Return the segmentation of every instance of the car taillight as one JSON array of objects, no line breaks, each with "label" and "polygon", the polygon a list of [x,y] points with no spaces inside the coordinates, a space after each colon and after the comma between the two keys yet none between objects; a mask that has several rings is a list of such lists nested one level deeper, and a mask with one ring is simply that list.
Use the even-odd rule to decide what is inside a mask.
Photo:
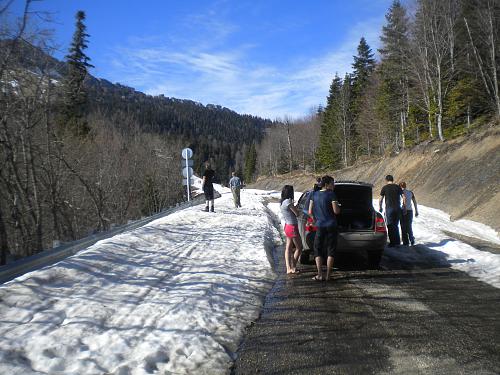
[{"label": "car taillight", "polygon": [[376,217],[375,222],[375,232],[386,232],[386,227],[384,221],[384,219],[380,217]]},{"label": "car taillight", "polygon": [[306,223],[305,228],[306,232],[314,232],[318,229],[316,228],[318,227],[314,226],[312,218],[308,217]]}]

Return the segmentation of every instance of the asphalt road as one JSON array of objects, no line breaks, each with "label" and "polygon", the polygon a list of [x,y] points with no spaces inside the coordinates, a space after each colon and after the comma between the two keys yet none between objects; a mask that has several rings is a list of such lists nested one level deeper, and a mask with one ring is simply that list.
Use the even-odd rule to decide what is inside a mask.
[{"label": "asphalt road", "polygon": [[[267,297],[260,317],[248,330],[232,370],[233,374],[472,374],[500,374],[500,290],[453,269],[437,257],[418,264],[406,264],[397,259],[384,256],[379,270],[356,269],[354,265],[362,263],[362,259],[348,258],[338,263],[342,267],[334,272],[334,280],[329,282],[313,282],[314,269],[312,265],[302,266],[300,275],[288,276],[284,274],[282,247],[274,249],[275,268],[278,273],[277,281]],[[407,251],[422,251],[422,244]]]}]

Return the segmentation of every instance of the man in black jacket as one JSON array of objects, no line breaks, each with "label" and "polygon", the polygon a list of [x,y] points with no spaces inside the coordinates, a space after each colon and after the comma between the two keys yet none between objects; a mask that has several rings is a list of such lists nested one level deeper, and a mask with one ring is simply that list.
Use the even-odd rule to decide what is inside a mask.
[{"label": "man in black jacket", "polygon": [[388,175],[385,178],[386,184],[382,189],[380,194],[381,196],[379,203],[379,208],[380,212],[383,212],[383,202],[385,197],[385,204],[386,210],[385,214],[388,231],[389,241],[389,247],[399,246],[401,241],[399,231],[399,225],[401,214],[401,197],[403,197],[403,203],[404,201],[404,197],[403,192],[400,186],[394,183],[393,175]]},{"label": "man in black jacket", "polygon": [[214,194],[213,181],[215,176],[215,172],[211,168],[210,163],[207,162],[205,165],[206,169],[202,177],[202,189],[205,195],[206,205],[205,210],[207,213],[210,209],[210,212],[214,212]]}]

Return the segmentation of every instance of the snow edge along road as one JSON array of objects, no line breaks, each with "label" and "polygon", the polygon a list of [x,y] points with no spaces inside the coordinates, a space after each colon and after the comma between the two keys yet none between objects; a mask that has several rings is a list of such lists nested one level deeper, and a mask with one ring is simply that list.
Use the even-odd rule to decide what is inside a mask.
[{"label": "snow edge along road", "polygon": [[140,228],[99,242],[75,255],[47,268],[26,274],[0,287],[0,308],[2,336],[0,340],[0,373],[19,374],[64,372],[93,374],[102,372],[144,374],[153,371],[183,373],[229,373],[235,353],[247,326],[259,316],[265,296],[274,283],[275,276],[266,254],[282,239],[264,203],[270,192],[242,191],[243,209],[234,210],[231,195],[225,188],[220,188],[221,198],[216,200],[216,214],[201,212],[199,207],[189,208],[152,222]]}]

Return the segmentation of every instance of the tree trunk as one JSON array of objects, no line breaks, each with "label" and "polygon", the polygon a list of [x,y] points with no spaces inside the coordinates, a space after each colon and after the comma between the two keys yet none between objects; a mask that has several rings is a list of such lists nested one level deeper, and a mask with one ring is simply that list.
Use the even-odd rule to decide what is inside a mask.
[{"label": "tree trunk", "polygon": [[7,261],[8,245],[8,239],[5,225],[2,213],[2,209],[0,205],[0,265],[5,265]]},{"label": "tree trunk", "polygon": [[401,140],[402,148],[404,151],[405,147],[405,141],[406,143],[405,136],[405,128],[404,117],[404,113],[402,110],[400,113],[400,117],[401,135]]},{"label": "tree trunk", "polygon": [[437,66],[438,77],[437,88],[438,88],[437,93],[438,108],[437,119],[437,127],[439,139],[444,142],[444,138],[442,128],[443,103],[442,81],[441,80],[441,68],[439,63]]},{"label": "tree trunk", "polygon": [[494,36],[493,13],[490,2],[488,2],[488,16],[489,34],[488,38],[490,43],[490,55],[492,71],[493,81],[493,87],[496,105],[497,117],[500,117],[500,100],[499,93],[498,78],[497,74],[498,66],[496,62],[496,42]]},{"label": "tree trunk", "polygon": [[285,123],[287,131],[287,137],[289,153],[289,172],[292,172],[293,166],[293,159],[292,144],[290,134],[290,120],[285,120]]}]

